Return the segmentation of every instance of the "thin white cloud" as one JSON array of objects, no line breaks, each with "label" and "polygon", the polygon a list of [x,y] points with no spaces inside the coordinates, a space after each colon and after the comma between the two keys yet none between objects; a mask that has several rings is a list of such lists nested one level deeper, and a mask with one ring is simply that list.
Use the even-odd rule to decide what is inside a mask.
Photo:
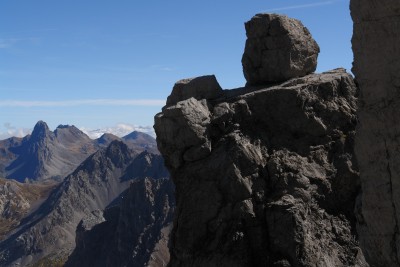
[{"label": "thin white cloud", "polygon": [[13,36],[18,35],[32,35],[36,33],[47,32],[56,31],[59,29],[53,28],[39,28],[37,29],[33,29],[17,31],[3,32],[3,35]]},{"label": "thin white cloud", "polygon": [[18,41],[15,39],[0,39],[0,49],[8,48],[10,47]]},{"label": "thin white cloud", "polygon": [[325,1],[313,3],[308,4],[296,5],[287,6],[275,8],[270,9],[266,10],[266,12],[275,11],[281,11],[297,9],[309,8],[321,6],[329,5],[333,4],[339,1],[335,0],[337,1]]},{"label": "thin white cloud", "polygon": [[77,100],[51,101],[30,101],[8,100],[0,100],[0,107],[23,107],[27,108],[36,107],[60,107],[83,106],[144,106],[165,106],[165,100],[155,99],[79,99]]},{"label": "thin white cloud", "polygon": [[165,67],[161,68],[161,70],[170,72],[171,71],[175,70],[174,69],[169,67]]},{"label": "thin white cloud", "polygon": [[1,38],[0,41],[0,49],[4,49],[9,48],[17,44],[17,43],[26,42],[36,44],[39,42],[39,38],[34,37],[30,37],[28,38]]},{"label": "thin white cloud", "polygon": [[32,129],[26,128],[18,128],[12,125],[11,123],[7,122],[3,124],[5,131],[0,131],[0,140],[3,140],[13,136],[18,137],[23,137],[31,133]]},{"label": "thin white cloud", "polygon": [[95,129],[84,127],[80,127],[80,130],[87,134],[90,138],[94,139],[98,138],[104,134],[105,133],[110,133],[115,135],[119,137],[122,137],[134,131],[137,131],[146,133],[154,137],[155,137],[155,133],[153,127],[151,126],[140,126],[131,124],[121,123],[114,126],[103,127],[101,128]]}]

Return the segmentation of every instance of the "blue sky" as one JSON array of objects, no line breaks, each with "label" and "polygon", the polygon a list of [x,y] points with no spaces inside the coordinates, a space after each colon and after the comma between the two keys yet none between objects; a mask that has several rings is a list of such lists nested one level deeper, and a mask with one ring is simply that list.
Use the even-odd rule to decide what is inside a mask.
[{"label": "blue sky", "polygon": [[74,0],[64,1],[44,0],[26,1],[0,1],[0,139],[13,135],[22,135],[28,132],[38,120],[45,120],[53,130],[58,124],[73,124],[88,131],[105,128],[113,132],[122,127],[128,131],[139,125],[152,127],[154,115],[160,111],[175,82],[180,79],[214,73],[223,88],[233,88],[245,85],[242,70],[241,61],[245,40],[244,22],[259,12],[282,13],[301,20],[308,28],[321,47],[317,72],[345,66],[350,72],[352,60],[351,44],[352,24],[349,12],[349,0],[255,0],[251,1],[227,0],[210,1],[154,0],[143,1],[125,0],[112,1],[106,0]]}]

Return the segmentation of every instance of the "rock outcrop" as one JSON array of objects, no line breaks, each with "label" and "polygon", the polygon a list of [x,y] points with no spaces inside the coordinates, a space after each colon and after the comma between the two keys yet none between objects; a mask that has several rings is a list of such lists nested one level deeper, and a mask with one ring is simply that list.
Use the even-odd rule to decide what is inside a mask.
[{"label": "rock outcrop", "polygon": [[253,85],[280,82],[293,78],[304,76],[313,72],[316,70],[319,47],[307,29],[299,20],[276,14],[257,14],[249,21],[245,23],[247,39],[243,56],[242,61],[244,75],[249,85]]},{"label": "rock outcrop", "polygon": [[371,266],[400,266],[400,156],[398,149],[400,142],[400,98],[399,94],[400,80],[400,52],[399,48],[400,38],[400,2],[393,0],[374,1],[370,0],[351,0],[351,12],[354,23],[354,27],[352,43],[354,54],[353,72],[360,89],[360,97],[358,114],[359,122],[356,138],[356,153],[359,165],[362,188],[359,210],[359,220],[358,230],[361,244],[367,259]]},{"label": "rock outcrop", "polygon": [[[368,266],[358,245],[354,212],[355,201],[360,189],[360,182],[353,153],[356,122],[356,100],[357,90],[351,75],[340,69],[318,74],[305,75],[311,71],[308,62],[301,62],[296,67],[300,70],[295,76],[305,77],[294,78],[279,84],[248,87],[207,93],[205,98],[187,96],[181,101],[167,103],[162,112],[155,116],[155,127],[158,145],[176,186],[176,213],[171,238],[171,257],[170,266],[359,266]],[[246,25],[249,37],[254,33],[259,34],[260,46],[279,45],[280,38],[271,39],[268,31],[280,25],[292,24],[291,32],[300,33],[298,40],[307,40],[309,33],[296,21],[276,15],[257,15],[254,22]],[[279,68],[289,68],[292,63],[288,61],[285,66],[275,65]],[[291,45],[285,52],[295,49],[296,44]],[[277,20],[270,26],[269,18]],[[255,82],[270,82],[269,78]],[[258,71],[253,71],[255,76],[259,75]]]},{"label": "rock outcrop", "polygon": [[209,76],[204,76],[188,79],[183,79],[179,81],[175,84],[170,96],[167,99],[166,105],[170,105],[175,104],[180,101],[188,99],[193,97],[198,100],[203,99],[208,99],[215,98],[221,95],[222,89],[216,79],[215,75],[207,75]]},{"label": "rock outcrop", "polygon": [[20,183],[9,179],[0,178],[0,242],[11,231],[17,227],[22,219],[37,208],[48,196],[50,192],[56,185],[55,183],[39,184]]},{"label": "rock outcrop", "polygon": [[168,238],[172,222],[174,207],[174,188],[172,182],[168,179],[141,178],[134,180],[129,189],[124,192],[119,202],[111,206],[104,211],[104,216],[97,211],[80,222],[77,229],[75,250],[69,258],[65,266],[77,267],[82,266],[88,267],[115,266],[166,266],[169,261]]}]

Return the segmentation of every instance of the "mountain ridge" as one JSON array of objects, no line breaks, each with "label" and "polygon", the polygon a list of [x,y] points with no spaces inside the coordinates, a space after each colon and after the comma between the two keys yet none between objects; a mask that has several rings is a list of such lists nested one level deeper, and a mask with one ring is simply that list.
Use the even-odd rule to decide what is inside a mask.
[{"label": "mountain ridge", "polygon": [[132,135],[126,138],[119,138],[111,134],[105,134],[97,139],[91,139],[83,132],[73,125],[60,125],[52,132],[44,121],[38,121],[31,134],[21,138],[13,137],[0,141],[0,175],[7,178],[14,179],[21,182],[26,181],[39,181],[51,179],[60,181],[65,176],[75,169],[84,159],[102,147],[107,147],[114,140],[121,140],[125,142],[133,149],[139,151],[148,150],[154,153],[158,153],[156,146],[155,139],[143,133],[133,132],[136,138]]}]

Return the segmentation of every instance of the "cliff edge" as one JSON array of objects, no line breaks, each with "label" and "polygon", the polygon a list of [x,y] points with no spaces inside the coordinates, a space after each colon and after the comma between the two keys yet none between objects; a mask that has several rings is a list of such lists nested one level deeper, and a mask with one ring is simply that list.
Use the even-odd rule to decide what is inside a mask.
[{"label": "cliff edge", "polygon": [[[155,125],[158,147],[164,158],[176,187],[176,211],[171,238],[171,259],[168,266],[367,266],[357,240],[354,206],[360,190],[360,182],[353,151],[356,122],[356,101],[357,89],[352,77],[342,68],[319,74],[314,74],[319,48],[308,31],[299,21],[275,14],[257,14],[246,26],[248,38],[242,62],[248,83],[246,87],[230,90],[222,90],[214,75],[182,80],[176,83],[163,111],[155,116]],[[268,69],[274,69],[276,73],[272,73]]]}]

